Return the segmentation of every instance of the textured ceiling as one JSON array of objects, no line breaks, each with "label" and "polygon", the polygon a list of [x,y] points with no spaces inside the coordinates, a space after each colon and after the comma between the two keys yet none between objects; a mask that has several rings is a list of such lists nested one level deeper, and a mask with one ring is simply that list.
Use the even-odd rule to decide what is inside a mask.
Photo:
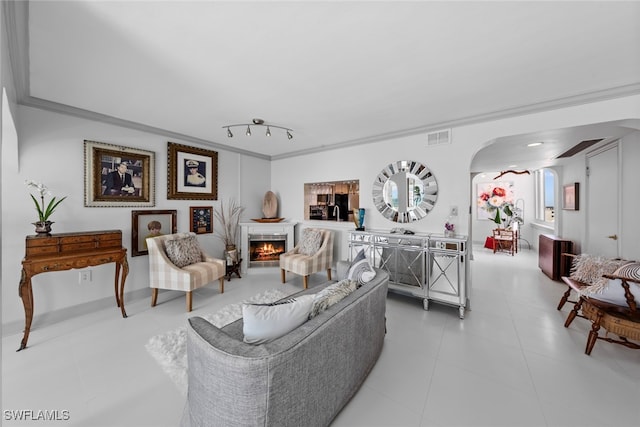
[{"label": "textured ceiling", "polygon": [[[164,130],[274,159],[331,147],[429,131],[460,124],[610,96],[640,91],[640,2],[298,2],[137,1],[117,2],[75,1],[67,2],[29,2],[28,60],[30,97],[58,108],[71,107]],[[256,131],[248,138],[240,128],[228,139],[222,125],[250,122],[254,118],[295,130],[292,141],[275,128],[270,139]],[[567,130],[555,150],[559,154],[580,140],[570,140]],[[474,167],[492,167],[479,156]],[[519,156],[531,160],[531,153]]]}]

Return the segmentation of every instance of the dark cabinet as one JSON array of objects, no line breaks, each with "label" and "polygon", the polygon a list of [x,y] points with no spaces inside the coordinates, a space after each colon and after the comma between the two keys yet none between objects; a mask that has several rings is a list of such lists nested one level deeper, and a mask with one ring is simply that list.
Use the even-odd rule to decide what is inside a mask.
[{"label": "dark cabinet", "polygon": [[570,261],[566,257],[562,257],[562,253],[572,253],[572,242],[553,235],[545,235],[543,234],[539,236],[539,268],[549,277],[554,280],[560,280],[561,275],[568,274],[569,265],[565,265]]}]

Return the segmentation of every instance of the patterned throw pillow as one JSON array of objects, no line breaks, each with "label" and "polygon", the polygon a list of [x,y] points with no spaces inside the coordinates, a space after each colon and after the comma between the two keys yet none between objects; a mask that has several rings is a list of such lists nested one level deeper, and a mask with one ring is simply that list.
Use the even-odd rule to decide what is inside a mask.
[{"label": "patterned throw pillow", "polygon": [[608,284],[609,279],[603,277],[604,274],[611,274],[620,267],[631,262],[627,260],[613,259],[600,256],[585,254],[581,254],[574,258],[570,274],[570,278],[579,281],[588,285],[590,289],[584,289],[586,293],[598,292]]},{"label": "patterned throw pillow", "polygon": [[202,261],[201,249],[195,236],[191,236],[184,238],[165,241],[165,251],[168,257],[173,264],[180,268]]},{"label": "patterned throw pillow", "polygon": [[361,249],[353,260],[348,270],[347,274],[347,278],[358,282],[358,287],[362,285],[371,281],[375,277],[376,273],[366,257],[364,250],[365,249]]},{"label": "patterned throw pillow", "polygon": [[310,319],[316,316],[321,312],[327,309],[347,296],[357,289],[357,282],[347,279],[343,280],[328,286],[314,295],[314,299],[309,318]]},{"label": "patterned throw pillow", "polygon": [[303,234],[303,238],[299,248],[299,253],[306,255],[311,256],[317,253],[321,246],[323,236],[321,230],[309,229],[305,229]]},{"label": "patterned throw pillow", "polygon": [[613,274],[613,275],[633,280],[640,281],[640,262],[632,262],[619,267]]},{"label": "patterned throw pillow", "polygon": [[308,320],[309,315],[314,299],[314,295],[304,295],[283,301],[269,304],[243,304],[242,308],[243,318],[243,326],[244,342],[251,344],[261,344],[271,341],[284,335],[301,325]]}]

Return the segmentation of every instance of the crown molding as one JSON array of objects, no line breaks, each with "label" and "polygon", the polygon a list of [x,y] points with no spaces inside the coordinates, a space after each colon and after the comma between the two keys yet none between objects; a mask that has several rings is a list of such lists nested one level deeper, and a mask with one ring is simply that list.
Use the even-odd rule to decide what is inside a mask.
[{"label": "crown molding", "polygon": [[20,103],[21,105],[86,119],[112,125],[165,136],[170,139],[174,139],[204,145],[210,148],[227,151],[267,160],[271,160],[270,156],[222,144],[185,134],[111,116],[63,104],[50,101],[36,97],[26,96]]},{"label": "crown molding", "polygon": [[431,132],[445,128],[453,128],[502,119],[530,114],[574,106],[640,94],[640,82],[606,89],[532,104],[524,105],[482,114],[470,116],[449,121],[437,122],[414,128],[389,132],[332,144],[310,149],[302,150],[271,156],[271,160],[277,160],[313,154],[319,152],[328,151],[376,142],[421,134]]},{"label": "crown molding", "polygon": [[8,53],[16,94],[18,104],[30,93],[29,72],[29,53],[28,20],[28,2],[24,1],[2,1],[4,20],[6,27],[5,33],[7,38]]}]

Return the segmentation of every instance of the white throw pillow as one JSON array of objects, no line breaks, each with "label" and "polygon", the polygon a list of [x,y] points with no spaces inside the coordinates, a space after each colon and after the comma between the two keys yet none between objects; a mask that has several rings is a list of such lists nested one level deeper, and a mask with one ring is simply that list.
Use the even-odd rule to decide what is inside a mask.
[{"label": "white throw pillow", "polygon": [[371,281],[375,277],[376,273],[366,257],[364,250],[365,249],[361,249],[353,260],[348,270],[346,278],[352,280],[357,281],[360,286]]},{"label": "white throw pillow", "polygon": [[314,299],[314,295],[304,295],[280,302],[269,304],[243,304],[242,308],[243,316],[243,324],[244,342],[251,344],[261,344],[271,341],[284,335],[301,325],[308,319]]},{"label": "white throw pillow", "polygon": [[[596,291],[591,291],[590,293],[589,287],[584,290],[584,295],[594,299],[622,306],[627,307],[627,304],[623,288],[620,279],[608,279],[607,285]],[[632,282],[626,282],[629,284],[631,293],[635,296],[636,303],[640,305],[640,287],[636,284]]]},{"label": "white throw pillow", "polygon": [[[624,293],[624,289],[620,279],[606,279],[607,281],[605,286],[600,287],[594,286],[590,286],[583,290],[583,294],[591,298],[623,306],[627,306],[627,302]],[[636,280],[640,280],[640,263],[634,262],[620,267],[612,274],[615,276]],[[640,286],[633,282],[627,282],[637,304],[640,304]]]}]

